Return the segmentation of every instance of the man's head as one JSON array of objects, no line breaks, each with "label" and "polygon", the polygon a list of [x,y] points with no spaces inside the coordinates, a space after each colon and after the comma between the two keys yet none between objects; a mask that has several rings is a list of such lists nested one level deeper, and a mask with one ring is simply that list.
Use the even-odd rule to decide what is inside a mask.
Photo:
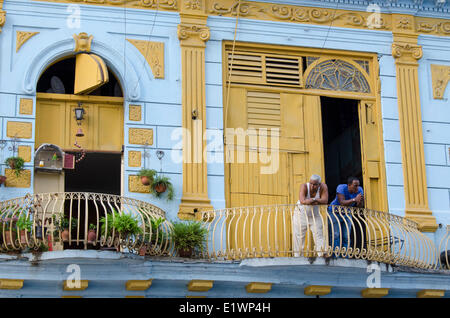
[{"label": "man's head", "polygon": [[358,190],[360,183],[358,178],[354,177],[349,177],[347,181],[348,189],[350,193],[356,193]]},{"label": "man's head", "polygon": [[320,185],[321,179],[321,177],[317,175],[313,174],[310,178],[309,184],[310,182],[311,187],[313,190],[317,190]]}]

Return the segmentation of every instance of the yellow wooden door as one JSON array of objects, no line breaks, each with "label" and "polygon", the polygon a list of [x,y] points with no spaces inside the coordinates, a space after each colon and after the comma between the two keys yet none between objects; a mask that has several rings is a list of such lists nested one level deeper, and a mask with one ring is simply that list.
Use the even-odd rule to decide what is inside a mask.
[{"label": "yellow wooden door", "polygon": [[[374,101],[363,101],[359,102],[359,112],[361,139],[361,146],[364,188],[365,198],[365,207],[377,211],[387,211],[387,202],[384,184],[386,184],[384,172],[382,168],[383,158],[381,158],[382,150],[382,141],[381,136],[382,132],[378,124],[380,119],[376,118],[378,113],[377,109],[380,105]],[[381,248],[386,251],[389,247],[390,228],[389,219],[380,213],[372,216],[366,216],[366,219],[361,221],[366,227],[366,237],[364,238],[369,247]]]},{"label": "yellow wooden door", "polygon": [[[53,94],[39,93],[37,99],[36,122],[36,136],[35,147],[37,148],[44,143],[51,143],[57,145],[65,150],[80,150],[75,145],[75,141],[84,149],[91,151],[120,152],[124,143],[123,136],[123,99],[111,97],[85,97],[70,95]],[[85,110],[84,119],[78,123],[75,118],[74,111],[81,99],[82,106]],[[77,130],[81,128],[84,134],[84,137],[76,137]]]},{"label": "yellow wooden door", "polygon": [[[231,88],[229,107],[226,111],[226,148],[227,202],[227,207],[240,207],[293,204],[297,201],[300,184],[305,182],[310,173],[322,173],[323,169],[322,140],[320,120],[320,98],[313,96],[305,96],[295,93],[278,92],[241,88]],[[291,219],[292,207],[276,207],[242,208],[229,218],[230,228],[228,243],[232,248],[243,252],[256,251],[261,256],[270,251],[279,251],[278,256],[286,256],[291,247]]]}]

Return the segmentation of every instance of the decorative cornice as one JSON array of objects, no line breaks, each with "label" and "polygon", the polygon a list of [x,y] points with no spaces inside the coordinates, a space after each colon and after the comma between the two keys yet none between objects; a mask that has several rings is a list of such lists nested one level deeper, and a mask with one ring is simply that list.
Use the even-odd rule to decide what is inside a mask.
[{"label": "decorative cornice", "polygon": [[443,96],[447,85],[450,80],[450,66],[441,65],[437,65],[431,64],[432,87],[433,91],[433,98],[436,99],[443,99]]},{"label": "decorative cornice", "polygon": [[32,32],[20,31],[16,31],[16,53],[18,52],[22,45],[30,39],[30,38],[39,33],[40,32]]},{"label": "decorative cornice", "polygon": [[[284,22],[301,23],[348,28],[403,32],[410,32],[418,34],[430,34],[442,36],[450,36],[450,20],[443,18],[436,18],[416,16],[422,6],[412,0],[410,5],[404,1],[400,2],[380,0],[374,3],[367,1],[339,0],[301,1],[301,5],[297,5],[292,1],[288,4],[284,4],[279,1],[269,2],[262,2],[241,0],[240,5],[238,0],[40,0],[51,2],[85,4],[116,7],[121,7],[176,12],[183,14],[196,14],[201,15],[239,17],[252,19]],[[432,10],[448,14],[449,10],[447,3],[444,8],[427,6],[425,10]],[[401,16],[399,21],[392,22],[394,15]],[[394,12],[394,7],[404,14],[390,13]],[[335,3],[339,2],[341,9],[336,9]]]}]

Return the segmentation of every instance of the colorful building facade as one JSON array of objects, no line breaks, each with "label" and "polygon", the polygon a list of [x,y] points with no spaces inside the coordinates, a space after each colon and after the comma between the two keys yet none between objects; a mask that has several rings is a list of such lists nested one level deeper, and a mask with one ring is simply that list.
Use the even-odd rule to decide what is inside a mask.
[{"label": "colorful building facade", "polygon": [[[450,221],[450,115],[447,84],[450,78],[450,4],[445,1],[279,1],[189,0],[108,1],[58,1],[0,0],[0,100],[2,172],[7,178],[0,190],[1,201],[41,193],[98,192],[144,201],[164,210],[167,220],[192,219],[202,212],[263,205],[289,205],[297,202],[299,187],[313,174],[320,174],[332,191],[350,175],[358,176],[364,188],[367,208],[414,221],[427,247],[418,244],[417,254],[434,253],[433,259],[450,246],[447,238]],[[199,287],[206,296],[244,296],[260,289],[268,297],[297,297],[312,295],[339,297],[363,296],[367,277],[366,264],[338,260],[328,265],[319,260],[313,263],[290,257],[251,259],[235,263],[169,262],[178,274],[169,279],[164,273],[164,260],[144,261],[123,256],[124,263],[157,268],[153,277],[144,270],[114,278],[115,283],[153,279],[163,285],[161,294],[151,292],[155,284],[148,285],[144,296],[186,296],[190,290],[183,287],[191,281],[212,282],[210,288]],[[448,272],[443,268],[415,273],[385,266],[386,287],[368,290],[368,295],[411,297],[424,294],[448,296],[450,286]],[[137,176],[141,168],[153,169],[170,178],[174,188],[174,199],[170,201],[153,196]],[[72,156],[73,164],[51,174],[40,169],[39,147],[46,143]],[[86,280],[95,281],[95,261],[83,254],[64,252],[44,257],[43,264],[52,268],[53,262],[68,265],[75,259],[88,267]],[[5,265],[3,279],[43,280],[56,285],[63,269],[62,265],[42,277],[28,270],[11,274]],[[18,176],[3,161],[15,154],[25,159],[24,171]],[[337,277],[357,267],[357,280],[342,283]],[[88,288],[78,295],[99,296],[108,289],[100,284],[97,291]],[[292,282],[277,272],[281,265],[287,272],[299,270]],[[109,255],[99,258],[114,270],[122,264],[107,261]],[[1,295],[31,295],[24,284],[17,293]],[[84,119],[76,120],[74,110],[84,108]],[[125,290],[111,292],[111,296],[125,296]],[[243,224],[235,233],[250,231]],[[268,227],[286,228],[269,222]],[[239,144],[240,128],[245,135]],[[253,273],[248,266],[262,269]],[[241,284],[242,292],[232,293]],[[65,295],[62,291],[47,296]],[[397,277],[405,278],[398,286]]]}]

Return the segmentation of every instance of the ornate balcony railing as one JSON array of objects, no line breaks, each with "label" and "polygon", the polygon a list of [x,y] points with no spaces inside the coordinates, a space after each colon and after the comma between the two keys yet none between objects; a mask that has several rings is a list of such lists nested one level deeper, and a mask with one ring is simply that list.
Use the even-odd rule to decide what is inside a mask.
[{"label": "ornate balcony railing", "polygon": [[[146,202],[119,196],[106,194],[69,192],[65,193],[50,193],[30,195],[23,197],[0,202],[0,252],[8,251],[29,250],[43,251],[49,248],[53,250],[66,248],[85,249],[109,249],[120,250],[120,248],[143,255],[172,255],[173,249],[169,236],[172,225],[165,217],[165,212],[159,208]],[[125,214],[131,217],[126,219],[121,219]]]},{"label": "ornate balcony railing", "polygon": [[[339,206],[315,206],[315,210],[311,206],[291,205],[275,205],[269,206],[238,207],[212,211],[199,212],[197,218],[206,222],[209,232],[207,251],[207,257],[218,259],[236,259],[266,257],[295,257],[299,256],[312,257],[337,257],[367,260],[426,269],[436,269],[439,265],[438,252],[432,240],[418,230],[418,223],[392,214],[361,208],[354,208]],[[348,232],[348,240],[344,239]]]},{"label": "ornate balcony railing", "polygon": [[439,247],[439,251],[441,251],[439,259],[441,269],[445,269],[450,270],[450,225],[447,225],[445,234],[440,241]]}]

